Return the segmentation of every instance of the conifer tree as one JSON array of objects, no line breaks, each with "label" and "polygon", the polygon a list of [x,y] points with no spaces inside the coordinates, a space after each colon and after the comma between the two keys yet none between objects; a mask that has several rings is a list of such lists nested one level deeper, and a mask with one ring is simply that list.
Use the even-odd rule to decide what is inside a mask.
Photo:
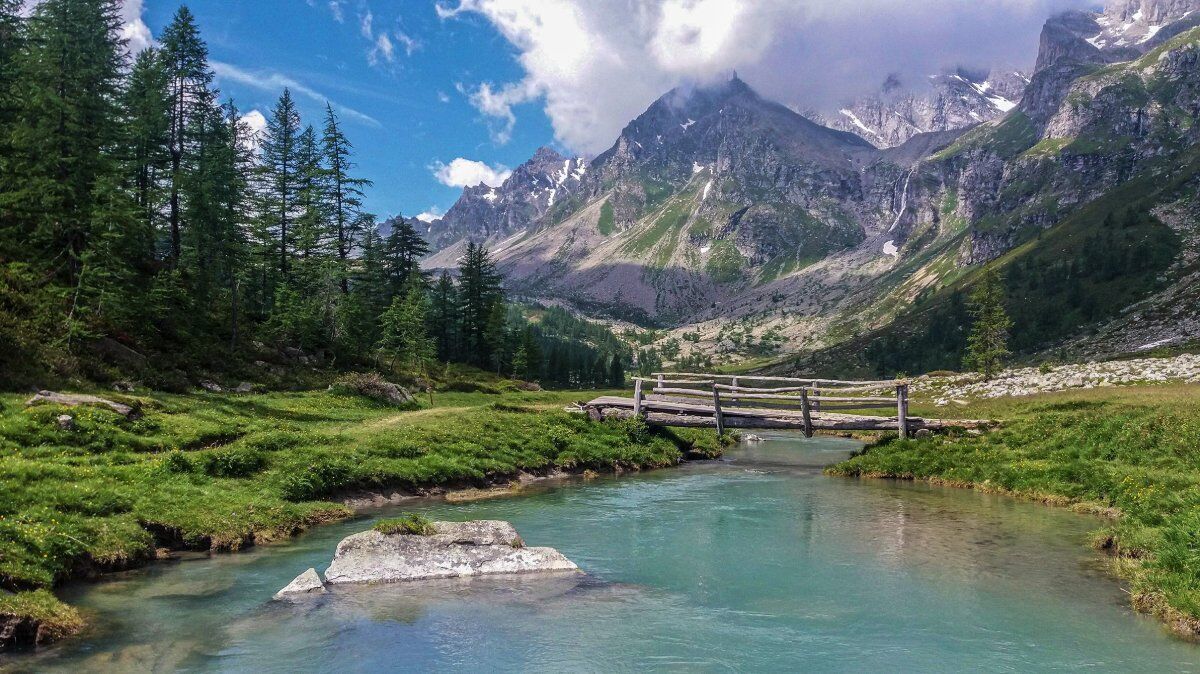
[{"label": "conifer tree", "polygon": [[351,256],[360,235],[361,212],[364,190],[372,185],[371,181],[353,177],[352,144],[342,131],[337,117],[331,104],[327,104],[325,124],[322,139],[324,165],[328,173],[328,181],[331,217],[336,240],[336,251],[340,266],[339,284],[343,294],[349,293],[349,266]]},{"label": "conifer tree", "polygon": [[208,63],[208,50],[199,33],[194,16],[186,6],[181,6],[163,33],[161,53],[168,82],[169,104],[169,121],[168,138],[171,167],[168,221],[170,246],[168,259],[172,266],[177,265],[181,256],[183,207],[181,203],[182,182],[185,178],[184,167],[195,147],[196,118],[212,108],[214,96],[211,87],[214,77]]},{"label": "conifer tree", "polygon": [[3,239],[10,244],[19,242],[20,250],[11,251],[15,257],[52,265],[51,274],[73,286],[77,283],[95,215],[106,207],[101,201],[116,194],[114,189],[99,189],[100,185],[118,185],[119,168],[114,156],[120,133],[116,113],[124,51],[119,35],[121,24],[115,0],[47,0],[36,7],[28,22],[28,45],[17,58],[11,143],[0,181],[0,209],[12,223]]},{"label": "conifer tree", "polygon": [[445,363],[458,357],[457,345],[458,327],[458,292],[448,271],[443,270],[432,290],[430,317],[431,335],[436,344],[437,358]]},{"label": "conifer tree", "polygon": [[294,233],[291,229],[295,216],[301,182],[299,149],[300,117],[289,90],[285,89],[270,117],[261,148],[261,171],[264,202],[263,215],[266,219],[266,231],[274,236],[278,264],[278,273],[282,281],[287,282],[288,278]]},{"label": "conifer tree", "polygon": [[988,381],[1001,371],[1005,360],[1011,353],[1008,348],[1008,340],[1012,322],[1004,307],[1004,284],[998,272],[993,268],[986,270],[968,299],[968,310],[974,321],[968,341],[968,350],[964,366],[982,373]]},{"label": "conifer tree", "polygon": [[415,229],[409,221],[402,217],[396,217],[391,222],[391,230],[386,243],[386,254],[388,269],[388,276],[392,283],[394,291],[398,292],[414,272],[424,275],[420,270],[420,262],[429,252],[428,244]]},{"label": "conifer tree", "polygon": [[164,61],[157,49],[145,49],[135,58],[122,99],[123,119],[126,146],[125,157],[137,207],[139,224],[153,236],[158,229],[164,190],[164,180],[170,178],[170,100],[168,90],[168,77]]},{"label": "conifer tree", "polygon": [[[13,95],[13,88],[16,79],[17,57],[23,43],[23,24],[19,14],[22,4],[21,0],[0,0],[0,173],[8,157],[8,145],[11,132],[11,127],[16,111],[16,102]],[[0,232],[3,226],[0,222]]]},{"label": "conifer tree", "polygon": [[469,242],[459,269],[460,286],[459,290],[460,332],[466,362],[482,367],[495,366],[492,356],[497,340],[494,334],[496,327],[494,307],[503,302],[501,278],[490,258],[487,250],[473,242]]},{"label": "conifer tree", "polygon": [[410,372],[423,373],[435,355],[435,347],[428,334],[426,325],[428,308],[424,283],[420,276],[414,273],[406,284],[404,292],[394,298],[391,305],[381,318],[381,335],[378,347],[381,354],[390,359],[391,366],[400,365]]}]

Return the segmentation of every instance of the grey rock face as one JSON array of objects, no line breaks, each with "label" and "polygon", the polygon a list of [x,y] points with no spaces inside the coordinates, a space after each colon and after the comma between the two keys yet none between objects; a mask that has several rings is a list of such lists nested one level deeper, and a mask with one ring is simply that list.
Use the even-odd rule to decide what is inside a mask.
[{"label": "grey rock face", "polygon": [[296,598],[316,594],[324,594],[326,590],[324,583],[315,569],[311,568],[301,574],[285,587],[274,595],[274,599]]},{"label": "grey rock face", "polygon": [[67,394],[48,391],[41,391],[26,402],[26,406],[33,406],[45,404],[55,404],[67,407],[90,406],[107,408],[130,419],[139,419],[142,415],[141,410],[137,407],[86,394]]},{"label": "grey rock face", "polygon": [[427,536],[398,534],[386,535],[377,531],[369,531],[353,535],[341,541],[325,577],[328,584],[352,584],[388,583],[431,579],[488,575],[578,571],[578,566],[552,548],[526,548],[511,523],[492,521],[458,523],[434,522],[435,534]]},{"label": "grey rock face", "polygon": [[892,148],[902,145],[919,134],[934,133],[966,128],[1001,117],[1020,102],[1030,77],[1022,72],[999,70],[980,72],[959,69],[953,72],[931,77],[927,91],[911,91],[891,77],[877,94],[863,98],[831,115],[820,117],[821,121],[829,127],[856,134],[879,148]]},{"label": "grey rock face", "polygon": [[584,158],[565,158],[552,149],[543,147],[527,162],[518,167],[500,187],[493,187],[483,184],[465,189],[461,198],[443,217],[417,229],[423,231],[434,249],[439,249],[465,238],[484,240],[496,237],[508,237],[525,230],[553,213],[556,208],[562,211],[578,189],[590,166]]}]

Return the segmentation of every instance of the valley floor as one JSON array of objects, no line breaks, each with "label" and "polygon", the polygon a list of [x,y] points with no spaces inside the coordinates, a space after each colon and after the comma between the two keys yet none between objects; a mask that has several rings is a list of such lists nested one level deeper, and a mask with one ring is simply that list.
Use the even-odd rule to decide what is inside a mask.
[{"label": "valley floor", "polygon": [[1107,516],[1113,521],[1095,534],[1094,545],[1112,553],[1114,571],[1130,582],[1134,607],[1161,618],[1174,632],[1191,638],[1200,637],[1200,384],[1176,384],[1080,389],[1022,397],[982,398],[938,407],[933,390],[912,406],[914,414],[1005,419],[1004,427],[984,435],[962,435],[884,442],[829,470],[828,474],[853,477],[913,479],[1002,493]]},{"label": "valley floor", "polygon": [[[99,408],[24,407],[25,396],[0,394],[0,646],[0,650],[54,640],[78,631],[85,622],[78,612],[56,599],[50,590],[62,582],[141,565],[180,549],[227,551],[290,536],[308,527],[353,515],[346,497],[371,492],[415,494],[502,484],[535,474],[649,469],[676,465],[688,454],[716,457],[722,449],[714,433],[650,431],[641,423],[597,423],[563,410],[567,404],[594,396],[595,392],[438,393],[418,410],[401,411],[360,397],[318,391],[259,395],[137,395],[146,415],[136,422]],[[74,428],[62,429],[58,417],[70,413]]]}]

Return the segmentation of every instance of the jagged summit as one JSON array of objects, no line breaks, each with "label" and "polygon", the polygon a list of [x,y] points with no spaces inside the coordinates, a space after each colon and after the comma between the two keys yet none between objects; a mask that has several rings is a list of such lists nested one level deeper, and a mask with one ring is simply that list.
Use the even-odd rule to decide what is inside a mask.
[{"label": "jagged summit", "polygon": [[962,129],[1001,117],[1015,107],[1022,97],[1030,79],[1026,74],[1012,69],[974,70],[960,67],[941,74],[930,76],[926,88],[915,91],[908,88],[897,75],[890,75],[875,94],[862,97],[842,107],[834,114],[820,116],[819,120],[832,128],[856,134],[876,147],[885,148],[898,147],[917,135]]}]

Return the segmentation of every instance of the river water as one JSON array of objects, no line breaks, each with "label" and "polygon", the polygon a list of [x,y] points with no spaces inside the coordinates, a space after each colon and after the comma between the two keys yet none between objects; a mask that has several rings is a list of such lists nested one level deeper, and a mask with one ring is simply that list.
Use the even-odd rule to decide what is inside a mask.
[{"label": "river water", "polygon": [[270,601],[271,595],[310,565],[323,570],[340,538],[369,527],[368,518],[324,527],[285,544],[260,547],[249,552],[154,566],[111,581],[69,589],[63,597],[88,611],[97,627],[82,640],[9,664],[20,670],[201,671],[673,671],[1195,671],[1200,648],[1171,638],[1155,621],[1132,613],[1122,590],[1084,543],[1097,519],[975,492],[884,481],[854,481],[821,476],[819,467],[845,457],[858,446],[850,441],[773,436],[758,446],[735,449],[727,460],[649,474],[552,487],[518,498],[453,505],[435,501],[408,507],[438,519],[509,519],[529,544],[555,546],[588,572],[584,577],[524,577],[343,589],[314,601],[292,605]]}]

